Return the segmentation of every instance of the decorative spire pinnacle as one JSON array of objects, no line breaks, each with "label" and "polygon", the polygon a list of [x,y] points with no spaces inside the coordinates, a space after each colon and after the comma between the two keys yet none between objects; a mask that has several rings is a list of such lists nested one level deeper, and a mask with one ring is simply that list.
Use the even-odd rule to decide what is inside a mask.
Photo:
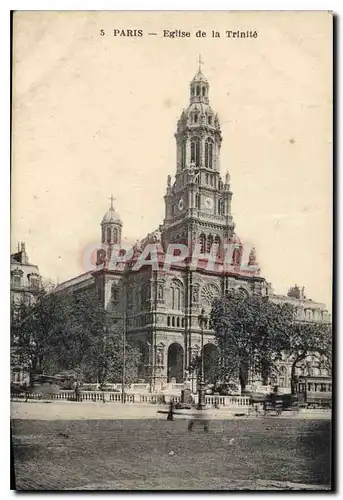
[{"label": "decorative spire pinnacle", "polygon": [[199,58],[198,61],[199,67],[198,71],[201,73],[202,72],[201,69],[201,65],[202,65],[205,63],[202,61],[201,54],[199,54]]},{"label": "decorative spire pinnacle", "polygon": [[115,199],[112,194],[110,198],[109,198],[111,202],[110,210],[112,211],[114,210],[113,203]]}]

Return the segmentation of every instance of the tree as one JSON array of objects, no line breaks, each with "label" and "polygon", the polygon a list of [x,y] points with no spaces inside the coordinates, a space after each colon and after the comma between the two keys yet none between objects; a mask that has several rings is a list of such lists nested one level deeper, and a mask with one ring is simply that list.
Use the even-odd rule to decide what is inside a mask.
[{"label": "tree", "polygon": [[[42,288],[34,303],[20,303],[13,312],[12,335],[12,361],[28,367],[30,371],[37,371],[52,375],[60,372],[77,371],[80,375],[79,379],[86,378],[99,382],[102,386],[110,379],[121,382],[123,366],[123,329],[104,308],[98,299],[94,291],[73,294]],[[128,382],[134,380],[136,376],[139,354],[127,341],[126,346],[126,373]]]},{"label": "tree", "polygon": [[[121,383],[123,379],[124,354],[123,339],[123,328],[120,323],[113,324],[110,318],[102,336],[93,336],[93,338],[84,360],[85,365],[84,370],[88,378],[96,379],[102,388],[108,382]],[[131,343],[126,341],[125,344],[125,383],[129,384],[137,380],[138,370],[141,354]]]},{"label": "tree", "polygon": [[32,300],[20,300],[18,303],[12,304],[11,313],[11,344],[12,364],[16,364],[27,367],[31,371],[42,371],[46,360],[51,358],[57,341],[58,332],[66,322],[70,311],[69,302],[68,297],[53,293],[50,284],[45,284],[36,293]]},{"label": "tree", "polygon": [[293,395],[296,391],[296,367],[310,355],[317,357],[323,366],[331,371],[332,345],[332,329],[331,324],[311,322],[294,322],[291,327],[287,332],[286,337],[285,351],[292,360],[291,375],[291,390]]},{"label": "tree", "polygon": [[262,373],[262,377],[266,379],[287,344],[287,339],[286,335],[293,321],[294,309],[288,304],[277,304],[269,301],[267,297],[256,295],[249,295],[233,291],[226,295],[215,300],[212,307],[211,318],[220,355],[221,380],[227,382],[239,379],[243,393],[246,386],[249,369],[252,367]]}]

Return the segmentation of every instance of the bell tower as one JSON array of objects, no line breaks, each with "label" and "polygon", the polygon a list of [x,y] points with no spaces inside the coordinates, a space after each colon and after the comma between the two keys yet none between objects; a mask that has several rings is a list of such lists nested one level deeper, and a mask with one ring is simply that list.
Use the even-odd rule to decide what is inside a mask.
[{"label": "bell tower", "polygon": [[176,146],[176,167],[175,180],[172,186],[171,176],[168,176],[167,187],[165,198],[165,218],[161,230],[164,247],[171,243],[183,243],[191,246],[196,242],[201,242],[203,253],[209,253],[213,242],[222,245],[232,237],[234,228],[231,212],[231,205],[232,193],[230,187],[230,177],[227,172],[224,183],[221,177],[220,170],[220,152],[222,140],[221,128],[218,116],[213,110],[210,104],[209,97],[210,86],[202,71],[203,63],[200,56],[198,70],[190,84],[189,104],[187,108],[183,110],[177,124],[177,130],[175,134]]},{"label": "bell tower", "polygon": [[120,217],[113,207],[114,198],[111,194],[110,201],[110,208],[105,214],[102,220],[101,225],[101,240],[103,244],[108,245],[120,244],[121,240],[122,222]]}]

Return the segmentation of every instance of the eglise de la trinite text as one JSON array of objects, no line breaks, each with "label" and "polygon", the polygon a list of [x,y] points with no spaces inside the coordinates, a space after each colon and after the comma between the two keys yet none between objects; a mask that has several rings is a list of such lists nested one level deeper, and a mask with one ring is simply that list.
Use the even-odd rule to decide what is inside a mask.
[{"label": "eglise de la trinite text", "polygon": [[[193,34],[189,31],[185,31],[177,29],[175,30],[162,30],[161,34],[163,38],[189,38],[193,37],[198,38],[206,38],[207,36],[213,38],[219,38],[223,37],[228,38],[258,38],[258,32],[255,30],[227,30],[221,33],[214,30],[207,32],[202,30],[198,30]],[[104,36],[110,34],[116,37],[134,37],[139,38],[146,35],[151,36],[158,36],[158,32],[150,32],[146,33],[141,29],[113,29],[113,31],[101,29],[99,35]]]}]

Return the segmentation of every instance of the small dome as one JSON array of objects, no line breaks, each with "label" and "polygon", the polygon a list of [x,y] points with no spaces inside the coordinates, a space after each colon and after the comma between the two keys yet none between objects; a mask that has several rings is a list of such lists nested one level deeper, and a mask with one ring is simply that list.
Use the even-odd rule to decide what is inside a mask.
[{"label": "small dome", "polygon": [[192,80],[192,83],[197,82],[201,82],[208,83],[208,81],[206,77],[205,77],[201,71],[201,69],[199,69],[197,73]]},{"label": "small dome", "polygon": [[119,223],[121,224],[122,222],[118,213],[111,207],[106,213],[103,218],[102,220],[102,224],[109,223]]},{"label": "small dome", "polygon": [[102,220],[101,224],[111,223],[115,223],[122,224],[122,223],[121,219],[119,215],[115,210],[113,206],[114,197],[111,195],[110,199],[111,203],[109,210],[106,212]]}]

